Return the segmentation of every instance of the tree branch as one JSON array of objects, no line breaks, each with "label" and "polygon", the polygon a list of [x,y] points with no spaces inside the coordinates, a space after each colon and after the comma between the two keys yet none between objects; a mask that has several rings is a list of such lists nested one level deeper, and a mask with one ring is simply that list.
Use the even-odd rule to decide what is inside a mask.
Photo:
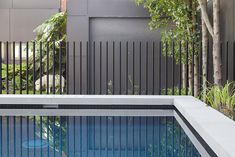
[{"label": "tree branch", "polygon": [[203,0],[198,0],[200,7],[202,15],[203,20],[205,23],[210,34],[211,34],[212,38],[214,37],[214,33],[213,28],[210,22],[208,15],[206,6],[204,4]]}]

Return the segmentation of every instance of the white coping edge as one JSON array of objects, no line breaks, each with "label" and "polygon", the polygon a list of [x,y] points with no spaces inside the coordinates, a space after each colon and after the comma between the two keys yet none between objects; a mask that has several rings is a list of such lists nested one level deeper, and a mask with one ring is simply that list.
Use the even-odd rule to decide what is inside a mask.
[{"label": "white coping edge", "polygon": [[[0,95],[0,104],[49,104],[66,104],[80,104],[87,105],[85,104],[110,105],[169,105],[174,105],[178,110],[187,120],[211,148],[219,157],[235,157],[235,122],[230,119],[219,112],[208,106],[204,103],[197,99],[191,96],[146,96],[112,95]],[[2,113],[7,110],[3,109],[1,111]],[[145,114],[148,116],[149,111]],[[15,110],[11,110],[13,114]]]},{"label": "white coping edge", "polygon": [[202,157],[210,157],[210,156],[207,152],[206,150],[201,144],[191,131],[181,118],[175,110],[174,112],[174,116],[176,120],[183,129],[185,133],[193,144],[198,151]]},{"label": "white coping edge", "polygon": [[88,104],[105,105],[121,105],[119,104],[126,105],[146,105],[144,104],[153,105],[173,105],[173,99],[168,97],[168,96],[148,96],[144,95],[138,96],[131,95],[133,96],[127,95],[129,96],[123,95],[71,95],[0,95],[0,104],[20,104],[29,105],[36,104],[40,105],[41,104],[45,105],[49,104],[49,105],[53,104],[56,105],[61,104],[68,105],[66,104],[73,105],[77,105],[79,104],[84,105]]}]

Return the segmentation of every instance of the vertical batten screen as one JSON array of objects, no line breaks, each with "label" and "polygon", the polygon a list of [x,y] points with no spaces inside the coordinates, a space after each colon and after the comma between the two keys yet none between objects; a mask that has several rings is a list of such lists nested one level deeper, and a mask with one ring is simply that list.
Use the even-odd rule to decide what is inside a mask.
[{"label": "vertical batten screen", "polygon": [[[2,71],[0,74],[0,93],[3,94],[129,94],[168,94],[181,95],[194,94],[195,88],[201,89],[202,83],[202,57],[201,44],[185,42],[175,42],[167,43],[152,41],[81,41],[77,42],[66,43],[52,42],[0,42],[0,68]],[[231,45],[235,47],[233,43],[227,42],[221,46],[223,73],[223,83],[233,79],[230,75],[231,67],[227,65],[231,62],[229,58]],[[208,73],[206,77],[210,83],[213,81],[213,67],[207,66]],[[211,52],[208,48],[208,63],[212,62]],[[197,66],[194,71],[193,66]],[[193,75],[198,76],[194,79]]]}]

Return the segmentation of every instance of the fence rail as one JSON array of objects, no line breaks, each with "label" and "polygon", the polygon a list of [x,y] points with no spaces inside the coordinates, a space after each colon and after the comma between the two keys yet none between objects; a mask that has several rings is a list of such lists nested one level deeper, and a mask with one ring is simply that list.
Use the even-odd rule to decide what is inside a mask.
[{"label": "fence rail", "polygon": [[[174,95],[189,94],[196,95],[201,88],[202,84],[202,48],[201,43],[176,42],[166,43],[151,41],[98,41],[88,42],[81,41],[79,42],[63,42],[59,43],[55,42],[42,42],[38,43],[34,42],[0,42],[0,68],[2,71],[0,74],[0,94],[144,94],[153,95],[170,94]],[[233,62],[230,56],[235,49],[230,51],[231,47],[235,47],[235,43],[221,43],[221,48],[223,72],[223,83],[234,78],[229,65]],[[208,56],[207,60],[208,64],[206,78],[210,83],[213,79],[212,71],[213,67],[211,51],[208,47]]]}]

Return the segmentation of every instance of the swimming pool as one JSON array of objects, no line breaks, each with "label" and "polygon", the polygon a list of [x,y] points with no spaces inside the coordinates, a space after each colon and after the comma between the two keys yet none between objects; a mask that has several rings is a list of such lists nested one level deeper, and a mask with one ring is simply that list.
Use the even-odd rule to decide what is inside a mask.
[{"label": "swimming pool", "polygon": [[194,157],[199,157],[200,154],[188,137],[180,125],[174,117],[161,117],[155,116],[143,117],[145,116],[138,117],[114,116],[116,117],[104,116],[87,116],[53,117],[28,116],[30,117],[1,117],[0,122],[0,133],[1,149],[0,153],[3,156],[33,156],[61,156],[61,155],[74,157],[81,156],[89,157],[93,156],[100,157],[118,157],[122,156],[129,157],[137,157],[172,156],[179,157],[183,156]]},{"label": "swimming pool", "polygon": [[234,151],[232,147],[227,147],[228,145],[232,146],[235,139],[233,135],[234,128],[234,122],[230,120],[193,97],[146,96],[25,96],[9,95],[7,96],[0,96],[0,156],[5,157],[43,157],[101,157],[173,157],[221,156],[225,157],[234,155]]}]

